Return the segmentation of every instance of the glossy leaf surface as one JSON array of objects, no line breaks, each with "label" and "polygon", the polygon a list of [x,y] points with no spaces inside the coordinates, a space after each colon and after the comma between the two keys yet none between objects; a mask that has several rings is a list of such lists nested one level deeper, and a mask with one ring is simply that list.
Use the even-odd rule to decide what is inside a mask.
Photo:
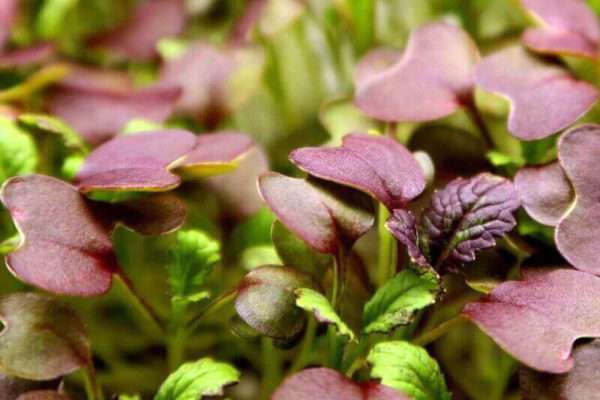
[{"label": "glossy leaf surface", "polygon": [[299,307],[314,314],[318,321],[324,323],[333,324],[336,328],[338,334],[346,337],[352,341],[356,341],[356,337],[353,332],[340,317],[336,312],[325,296],[314,290],[306,288],[301,288],[294,291],[297,297],[296,304]]}]

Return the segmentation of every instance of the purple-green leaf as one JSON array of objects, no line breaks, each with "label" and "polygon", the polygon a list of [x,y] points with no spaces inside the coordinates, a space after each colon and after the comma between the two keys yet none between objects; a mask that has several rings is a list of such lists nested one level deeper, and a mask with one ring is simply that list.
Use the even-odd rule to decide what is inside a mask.
[{"label": "purple-green leaf", "polygon": [[303,148],[293,151],[290,155],[290,160],[301,169],[316,177],[360,190],[369,194],[386,205],[390,210],[404,207],[410,201],[419,195],[425,189],[425,181],[423,171],[411,153],[403,146],[394,140],[384,136],[376,136],[365,134],[355,133],[344,136],[342,147],[330,148]]},{"label": "purple-green leaf", "polygon": [[259,333],[277,339],[289,339],[295,337],[303,328],[306,322],[303,310],[296,306],[296,290],[302,288],[316,288],[316,285],[308,274],[289,267],[273,265],[258,267],[246,275],[239,284],[235,304],[236,311],[243,321]]},{"label": "purple-green leaf", "polygon": [[0,373],[0,398],[8,400],[17,399],[22,394],[33,391],[44,390],[53,390],[57,389],[60,383],[60,379],[48,381],[33,381],[5,375]]},{"label": "purple-green leaf", "polygon": [[430,263],[421,250],[419,243],[419,234],[416,220],[413,214],[409,211],[401,209],[395,209],[386,223],[386,227],[399,242],[406,246],[407,252],[412,262],[418,266],[423,267],[429,267]]},{"label": "purple-green leaf", "polygon": [[15,400],[70,400],[70,398],[65,394],[55,391],[33,391],[21,395]]},{"label": "purple-green leaf", "polygon": [[520,170],[516,175],[514,179],[515,187],[520,196],[523,206],[527,212],[533,219],[542,224],[550,226],[556,226],[575,200],[575,195],[570,183],[564,171],[558,162],[554,162],[548,165],[527,167]]},{"label": "purple-green leaf", "polygon": [[476,78],[477,84],[487,91],[494,92],[507,97],[512,104],[508,122],[508,129],[516,137],[526,140],[540,139],[562,130],[574,122],[591,108],[598,98],[598,90],[592,85],[584,81],[577,80],[560,67],[541,61],[519,46],[514,46],[502,50],[485,57],[477,67]]},{"label": "purple-green leaf", "polygon": [[179,185],[180,181],[179,176],[172,174],[169,170],[196,146],[196,138],[192,133],[181,130],[164,130],[126,136],[119,136],[95,149],[88,157],[76,176],[74,182],[83,193],[93,190],[131,191],[160,191],[169,190]]},{"label": "purple-green leaf", "polygon": [[60,303],[48,296],[31,293],[19,293],[0,297],[0,318],[4,326],[0,340],[0,369],[4,373],[26,379],[35,380],[51,380],[70,373],[89,364],[91,360],[90,348],[87,336],[82,322],[73,310],[69,307]]},{"label": "purple-green leaf", "polygon": [[139,61],[145,61],[157,56],[156,48],[159,40],[180,34],[184,28],[186,16],[184,0],[152,0],[145,2],[137,8],[127,21],[115,30],[102,34],[92,39],[92,45],[120,58],[124,58]]},{"label": "purple-green leaf", "polygon": [[374,219],[371,201],[367,196],[357,191],[324,181],[313,179],[308,180],[292,178],[273,172],[268,172],[260,176],[258,181],[260,193],[267,204],[282,223],[315,250],[324,253],[337,254],[340,247],[350,245],[366,232],[373,225]]},{"label": "purple-green leaf", "polygon": [[405,51],[401,59],[388,68],[378,73],[379,65],[368,66],[364,63],[389,63],[393,57],[388,53],[380,53],[376,56],[370,55],[358,66],[358,77],[355,101],[358,107],[369,116],[383,121],[426,121],[440,118],[453,113],[471,99],[474,83],[474,67],[479,59],[479,53],[474,43],[464,31],[457,27],[443,22],[435,22],[419,27],[412,33]]},{"label": "purple-green leaf", "polygon": [[575,365],[571,352],[573,344],[578,338],[589,337],[600,337],[600,278],[590,274],[572,269],[547,268],[549,269],[525,269],[522,273],[523,277],[522,281],[510,281],[500,284],[487,296],[478,302],[468,304],[462,312],[491,337],[506,351],[524,364],[537,370],[554,373],[563,373],[568,371]]},{"label": "purple-green leaf", "polygon": [[598,55],[598,46],[600,39],[600,28],[597,16],[584,0],[521,0],[522,5],[536,17],[541,23],[540,27],[527,29],[524,33],[522,39],[524,44],[531,50],[545,54],[578,56],[595,59]]},{"label": "purple-green leaf", "polygon": [[521,394],[524,400],[554,400],[558,399],[571,400],[592,400],[597,398],[600,393],[600,340],[595,340],[577,345],[573,351],[573,357],[575,361],[575,367],[565,374],[551,374],[536,371],[526,367],[521,368],[519,376]]},{"label": "purple-green leaf", "polygon": [[312,400],[316,399],[323,400],[409,400],[409,397],[400,393],[396,390],[373,381],[358,383],[352,381],[342,374],[332,369],[324,368],[314,368],[304,370],[287,378],[279,387],[273,395],[272,400]]}]

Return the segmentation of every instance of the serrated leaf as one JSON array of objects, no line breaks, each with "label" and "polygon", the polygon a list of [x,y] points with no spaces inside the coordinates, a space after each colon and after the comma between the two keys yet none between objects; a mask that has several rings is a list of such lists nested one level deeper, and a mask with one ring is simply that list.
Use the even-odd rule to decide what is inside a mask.
[{"label": "serrated leaf", "polygon": [[451,395],[448,391],[444,378],[436,361],[430,357],[426,350],[422,348],[403,341],[379,342],[369,353],[367,360],[372,364],[371,377],[381,379],[381,383],[396,389],[416,400],[451,400]]},{"label": "serrated leaf", "polygon": [[420,248],[419,239],[419,234],[415,218],[411,212],[403,209],[395,209],[390,217],[386,222],[385,226],[399,242],[406,246],[407,251],[412,263],[419,267],[430,268],[430,262]]},{"label": "serrated leaf", "polygon": [[356,341],[356,337],[354,333],[346,324],[335,311],[325,296],[314,290],[307,288],[301,288],[294,291],[297,297],[296,302],[297,306],[307,311],[314,313],[315,317],[319,322],[336,325],[335,326],[339,334],[346,337],[351,341]]},{"label": "serrated leaf", "polygon": [[402,271],[393,278],[387,281],[374,295],[365,306],[363,320],[363,329],[365,333],[389,333],[396,327],[410,323],[413,319],[415,312],[435,303],[440,287],[440,283],[437,277],[431,273],[421,273],[409,268]]},{"label": "serrated leaf", "polygon": [[213,396],[222,395],[224,387],[231,385],[239,381],[240,373],[233,367],[228,364],[215,361],[209,358],[204,358],[197,361],[185,363],[169,376],[161,386],[154,400],[197,400],[206,396]]},{"label": "serrated leaf", "polygon": [[11,121],[0,117],[0,183],[13,176],[31,173],[34,171],[38,163],[38,153],[34,142],[32,138],[20,129]]},{"label": "serrated leaf", "polygon": [[177,232],[177,243],[172,252],[172,260],[168,267],[169,281],[173,298],[184,299],[188,298],[191,300],[194,295],[201,293],[206,280],[212,271],[214,265],[220,261],[220,243],[203,232],[195,230],[187,230]]}]

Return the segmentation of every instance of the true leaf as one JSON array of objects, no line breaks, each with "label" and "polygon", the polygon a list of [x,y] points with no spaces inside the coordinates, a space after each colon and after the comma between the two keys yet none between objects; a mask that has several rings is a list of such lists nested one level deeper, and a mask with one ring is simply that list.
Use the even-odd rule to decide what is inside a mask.
[{"label": "true leaf", "polygon": [[37,380],[50,380],[65,375],[85,366],[91,362],[91,354],[86,332],[82,322],[71,308],[58,302],[47,295],[17,293],[0,298],[0,318],[4,324],[4,328],[0,337],[0,369],[4,373],[26,379]]},{"label": "true leaf", "polygon": [[407,268],[385,283],[374,295],[365,306],[363,320],[363,329],[365,333],[389,333],[396,327],[410,323],[413,319],[415,312],[435,303],[439,290],[439,282],[436,276],[428,272],[420,273],[412,269]]},{"label": "true leaf", "polygon": [[409,398],[391,388],[375,382],[365,382],[360,384],[352,381],[337,371],[326,368],[314,368],[307,369],[289,377],[280,385],[272,396],[272,400],[311,400],[316,399],[327,400],[408,400]]},{"label": "true leaf", "polygon": [[418,196],[425,189],[425,181],[422,169],[409,151],[403,146],[394,140],[388,137],[354,133],[345,136],[341,147],[331,148],[303,148],[293,151],[290,155],[290,160],[300,168],[313,176],[357,189],[367,193],[383,203],[390,209],[403,207],[408,202]]},{"label": "true leaf", "polygon": [[20,129],[11,121],[0,117],[0,183],[13,176],[27,174],[33,172],[37,166],[38,162],[38,153],[34,142],[31,137]]},{"label": "true leaf", "polygon": [[520,47],[514,46],[493,53],[482,60],[476,71],[476,81],[483,89],[506,96],[511,102],[511,110],[508,122],[508,129],[516,137],[526,140],[542,139],[565,128],[574,122],[591,108],[598,98],[598,92],[595,87],[584,81],[577,80],[561,68],[536,58]]},{"label": "true leaf", "polygon": [[320,293],[314,290],[306,288],[301,288],[294,291],[297,297],[296,302],[297,306],[307,311],[314,313],[315,317],[319,322],[336,325],[335,326],[339,334],[346,337],[351,341],[356,341],[356,337],[353,332],[340,317],[335,311],[327,299]]},{"label": "true leaf", "polygon": [[196,400],[208,396],[216,396],[223,395],[223,389],[227,386],[237,383],[241,374],[233,367],[226,363],[215,361],[209,358],[203,358],[197,361],[185,363],[169,376],[161,386],[153,400]]},{"label": "true leaf", "polygon": [[238,314],[248,325],[261,334],[278,339],[289,339],[294,337],[303,329],[305,322],[304,312],[296,306],[296,298],[295,291],[300,288],[315,288],[315,285],[309,275],[285,266],[263,266],[253,270],[244,277],[238,286],[235,307]]},{"label": "true leaf", "polygon": [[[462,107],[472,94],[474,83],[474,67],[479,59],[479,53],[474,43],[464,31],[457,27],[443,22],[434,22],[421,26],[413,31],[403,55],[395,64],[379,73],[359,74],[355,104],[370,117],[386,121],[427,121],[447,116]],[[363,62],[372,64],[374,58],[370,57]],[[365,68],[360,65],[359,70]]]},{"label": "true leaf", "polygon": [[501,284],[479,302],[471,303],[464,308],[463,313],[474,322],[506,351],[524,364],[537,370],[555,373],[563,373],[569,371],[575,364],[570,352],[576,339],[583,337],[600,337],[600,318],[597,305],[600,292],[600,278],[590,274],[571,269],[547,268],[549,269],[526,269],[522,271],[523,279],[519,281],[509,281]]},{"label": "true leaf", "polygon": [[403,209],[395,209],[392,214],[392,215],[386,222],[385,226],[399,242],[406,246],[407,252],[412,263],[416,266],[428,269],[431,267],[430,262],[421,249],[420,246],[419,232],[415,218],[411,212]]},{"label": "true leaf", "polygon": [[444,378],[436,361],[428,355],[425,349],[402,341],[381,342],[373,347],[368,356],[367,361],[372,364],[371,377],[380,379],[382,384],[396,389],[415,400],[451,400],[451,395],[448,391]]}]

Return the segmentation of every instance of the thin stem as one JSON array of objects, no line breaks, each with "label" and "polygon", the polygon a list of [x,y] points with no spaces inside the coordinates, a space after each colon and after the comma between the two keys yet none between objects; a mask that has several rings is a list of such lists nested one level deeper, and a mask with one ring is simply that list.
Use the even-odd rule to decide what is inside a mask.
[{"label": "thin stem", "polygon": [[479,131],[483,139],[491,150],[495,148],[495,144],[492,137],[490,132],[481,114],[477,108],[473,99],[469,99],[471,100],[466,101],[465,107],[468,115]]},{"label": "thin stem", "polygon": [[343,359],[345,340],[338,335],[336,329],[332,324],[328,328],[327,334],[329,342],[329,364],[330,368],[340,370]]},{"label": "thin stem", "polygon": [[308,320],[305,334],[299,350],[293,362],[288,371],[289,376],[290,375],[301,370],[307,363],[312,351],[312,347],[316,336],[317,323],[314,317],[310,316]]},{"label": "thin stem", "polygon": [[395,239],[388,231],[385,226],[385,223],[389,217],[389,213],[386,207],[380,203],[378,207],[378,229],[379,245],[378,268],[378,285],[381,286],[388,280],[395,275],[397,267],[397,244]]},{"label": "thin stem", "polygon": [[261,338],[262,358],[262,369],[263,373],[261,391],[259,398],[262,400],[268,400],[281,379],[281,361],[279,353],[273,344],[272,339],[265,337]]},{"label": "thin stem", "polygon": [[171,313],[169,324],[169,329],[167,343],[167,355],[169,371],[175,370],[182,362],[184,358],[185,338],[186,340],[185,317],[187,307],[185,303],[176,301],[172,302]]},{"label": "thin stem", "polygon": [[208,315],[216,311],[234,299],[237,293],[235,290],[230,290],[225,292],[216,298],[203,309],[194,317],[191,320],[188,324],[189,331],[192,331],[196,329],[203,318]]},{"label": "thin stem", "polygon": [[104,400],[103,392],[97,382],[95,370],[94,366],[91,363],[88,367],[84,368],[83,372],[85,388],[86,392],[86,396],[88,400]]},{"label": "thin stem", "polygon": [[125,290],[124,292],[130,300],[131,304],[133,304],[141,314],[143,314],[148,320],[152,322],[154,327],[158,329],[161,334],[165,334],[165,328],[162,323],[156,312],[141,296],[133,284],[130,280],[124,273],[120,272],[117,276],[123,285]]},{"label": "thin stem", "polygon": [[421,346],[425,346],[435,341],[439,338],[445,334],[457,325],[466,320],[459,314],[430,330],[425,332],[414,339],[412,341],[413,344]]}]

